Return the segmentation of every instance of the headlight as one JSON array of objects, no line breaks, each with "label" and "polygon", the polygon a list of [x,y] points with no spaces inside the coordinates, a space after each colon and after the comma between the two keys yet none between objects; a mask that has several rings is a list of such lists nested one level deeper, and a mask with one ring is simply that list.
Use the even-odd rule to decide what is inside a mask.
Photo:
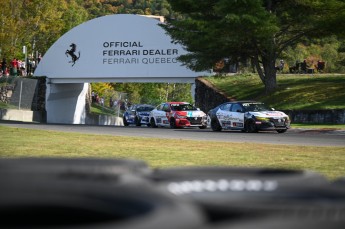
[{"label": "headlight", "polygon": [[260,121],[264,121],[268,122],[269,120],[269,118],[263,117],[256,117],[255,116],[256,120]]}]

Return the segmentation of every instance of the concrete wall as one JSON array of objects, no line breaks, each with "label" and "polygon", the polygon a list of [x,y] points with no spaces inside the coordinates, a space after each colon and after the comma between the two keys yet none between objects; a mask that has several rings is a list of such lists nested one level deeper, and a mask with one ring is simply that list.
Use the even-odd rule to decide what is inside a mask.
[{"label": "concrete wall", "polygon": [[35,99],[38,97],[35,97],[36,92],[38,89],[38,81],[34,79],[22,78],[16,78],[14,84],[14,89],[10,100],[10,104],[19,108],[24,109],[30,110],[34,110],[32,104],[33,106]]},{"label": "concrete wall", "polygon": [[288,114],[292,121],[292,122],[299,123],[308,123],[329,124],[345,124],[345,110],[339,109],[337,110],[299,110],[295,111],[293,110],[283,111]]},{"label": "concrete wall", "polygon": [[44,114],[41,113],[43,112],[37,111],[24,110],[8,109],[0,109],[0,119],[3,120],[15,121],[32,122],[44,122],[45,120]]},{"label": "concrete wall", "polygon": [[18,77],[14,79],[13,85],[14,89],[11,96],[10,100],[10,104],[21,109],[45,112],[45,108],[46,78],[42,77],[36,78],[22,78]]},{"label": "concrete wall", "polygon": [[211,83],[206,80],[202,78],[196,78],[195,83],[195,106],[199,108],[203,111],[207,113],[209,110],[221,104],[232,100],[232,98],[228,97],[222,92],[215,88]]},{"label": "concrete wall", "polygon": [[85,124],[92,125],[111,125],[120,126],[124,126],[122,117],[111,116],[107,115],[101,115],[87,114],[86,121],[85,119]]},{"label": "concrete wall", "polygon": [[70,84],[47,84],[46,97],[47,124],[48,123],[77,124],[85,124],[86,116],[86,95],[88,91],[89,83],[72,83]]},{"label": "concrete wall", "polygon": [[[0,120],[16,121],[29,122],[45,123],[45,114],[39,111],[22,110],[12,109],[0,109]],[[122,117],[111,116],[107,115],[99,115],[87,114],[84,125],[85,124],[90,125],[101,125],[99,126],[105,125],[124,126]]]}]

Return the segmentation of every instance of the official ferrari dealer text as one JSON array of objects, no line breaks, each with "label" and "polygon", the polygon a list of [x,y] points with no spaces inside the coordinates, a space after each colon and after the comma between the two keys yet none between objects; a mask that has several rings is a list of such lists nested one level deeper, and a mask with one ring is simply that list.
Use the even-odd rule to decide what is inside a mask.
[{"label": "official ferrari dealer text", "polygon": [[[103,45],[102,55],[103,57],[103,64],[164,64],[177,63],[178,49],[145,49],[143,44],[140,42],[121,42],[115,41],[113,42],[104,42]],[[121,49],[115,49],[119,47]]]}]

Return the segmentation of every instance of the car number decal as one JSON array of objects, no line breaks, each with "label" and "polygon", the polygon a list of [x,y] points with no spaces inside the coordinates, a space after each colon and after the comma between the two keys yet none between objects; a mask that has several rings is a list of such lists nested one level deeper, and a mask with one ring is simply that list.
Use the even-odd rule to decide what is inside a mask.
[{"label": "car number decal", "polygon": [[243,127],[243,123],[234,122],[233,125],[235,127]]},{"label": "car number decal", "polygon": [[231,125],[231,121],[222,121],[222,126],[225,127],[230,127]]}]

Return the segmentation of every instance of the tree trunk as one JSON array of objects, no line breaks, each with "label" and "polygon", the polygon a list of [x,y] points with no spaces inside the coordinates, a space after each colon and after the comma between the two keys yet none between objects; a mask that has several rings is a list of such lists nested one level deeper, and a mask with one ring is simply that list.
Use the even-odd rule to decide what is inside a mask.
[{"label": "tree trunk", "polygon": [[165,96],[165,100],[166,102],[169,101],[169,83],[167,83],[166,86]]},{"label": "tree trunk", "polygon": [[275,60],[276,60],[275,55],[271,55],[267,56],[262,56],[262,65],[260,65],[259,58],[255,57],[253,60],[256,66],[259,76],[265,87],[265,94],[269,94],[275,91],[277,87],[276,77]]},{"label": "tree trunk", "polygon": [[269,94],[275,91],[277,87],[276,75],[275,62],[275,58],[270,58],[266,61],[263,61],[263,66],[265,74],[264,81],[265,89],[265,93],[268,94]]}]

